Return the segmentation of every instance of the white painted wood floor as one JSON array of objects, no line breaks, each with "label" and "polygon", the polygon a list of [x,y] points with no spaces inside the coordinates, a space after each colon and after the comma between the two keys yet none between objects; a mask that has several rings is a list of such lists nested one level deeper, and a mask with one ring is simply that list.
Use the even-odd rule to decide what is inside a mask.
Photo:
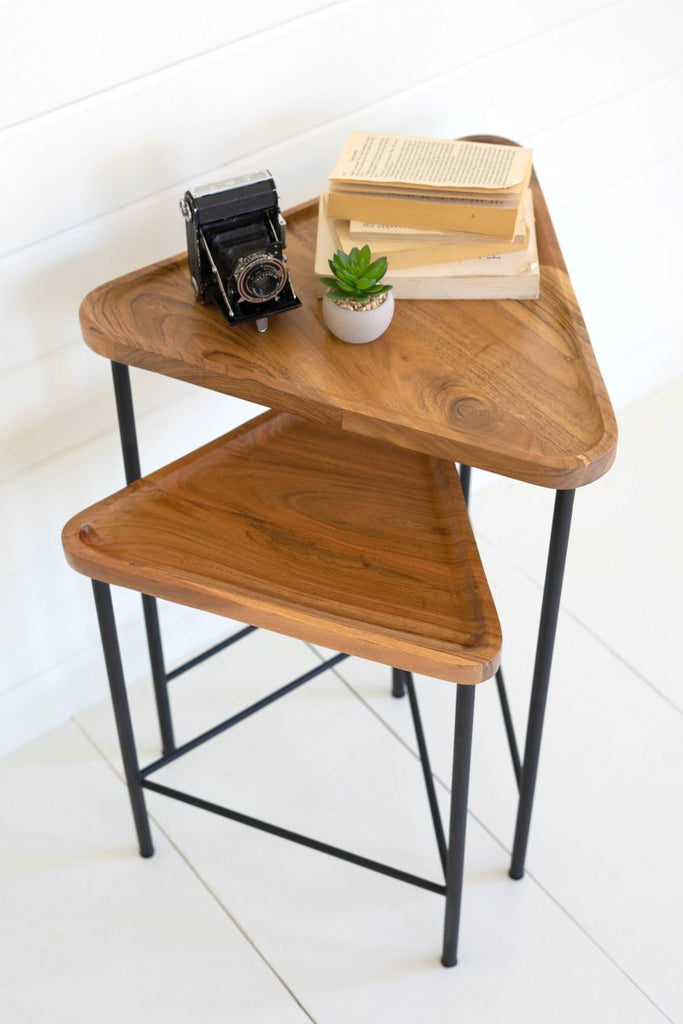
[{"label": "white painted wood floor", "polygon": [[[137,854],[108,703],[103,702],[1,760],[0,1017],[4,1024],[112,1022],[318,1022],[322,1024],[429,1021],[636,1024],[683,1020],[683,698],[675,638],[683,620],[681,538],[681,379],[622,413],[620,450],[613,471],[577,496],[526,877],[515,883],[506,876],[514,816],[514,787],[493,683],[478,688],[459,966],[449,971],[440,966],[442,898],[150,794],[156,855],[145,862]],[[390,698],[388,669],[350,660],[166,772],[227,804],[438,879],[438,866],[406,702]],[[553,494],[512,482],[480,480],[472,496],[472,516],[505,634],[504,666],[519,732],[525,712]],[[269,690],[269,677],[286,680],[316,663],[317,654],[304,644],[261,632],[172,684],[180,739]],[[418,685],[435,770],[444,799],[449,775],[454,692],[453,685],[420,678]],[[147,680],[131,687],[142,757],[155,757],[157,741]]]}]

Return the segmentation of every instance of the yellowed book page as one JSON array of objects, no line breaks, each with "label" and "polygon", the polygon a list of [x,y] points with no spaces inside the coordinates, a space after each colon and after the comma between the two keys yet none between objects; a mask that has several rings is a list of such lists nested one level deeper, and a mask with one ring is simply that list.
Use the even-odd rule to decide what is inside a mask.
[{"label": "yellowed book page", "polygon": [[[429,230],[406,227],[399,225],[391,225],[353,219],[349,223],[349,233],[352,238],[370,242],[380,242],[384,244],[390,241],[400,243],[405,246],[420,242],[466,243],[474,240],[472,235],[466,232]],[[524,225],[520,224],[520,232],[524,230]]]},{"label": "yellowed book page", "polygon": [[319,204],[314,270],[317,275],[329,276],[331,272],[328,264],[329,260],[339,248],[343,248],[335,230],[335,222],[330,220],[327,215],[326,194],[320,195]]},{"label": "yellowed book page", "polygon": [[519,196],[529,182],[527,177],[520,184],[508,189],[465,189],[419,185],[358,182],[347,180],[330,181],[330,191],[347,193],[354,195],[361,193],[370,196],[374,195],[391,197],[442,198],[452,202],[467,202],[491,205],[512,206],[518,202]]},{"label": "yellowed book page", "polygon": [[330,176],[331,181],[345,182],[399,184],[441,189],[447,188],[485,191],[508,189],[522,185],[528,176],[533,151],[520,147],[455,140],[448,140],[377,133],[353,132],[349,138]]},{"label": "yellowed book page", "polygon": [[337,236],[341,248],[347,252],[355,246],[360,247],[364,244],[370,244],[373,258],[386,256],[392,269],[422,267],[459,261],[471,261],[483,257],[493,257],[505,252],[524,251],[527,247],[528,242],[492,244],[486,241],[461,244],[417,242],[414,248],[406,248],[404,244],[396,243],[379,244],[378,242],[364,242],[352,238],[348,233],[348,222],[333,221],[332,226]]},{"label": "yellowed book page", "polygon": [[465,247],[475,242],[488,245],[495,252],[495,245],[504,246],[506,250],[524,248],[527,242],[528,230],[522,218],[518,224],[518,234],[512,239],[489,237],[484,242],[480,236],[465,232],[429,231],[395,225],[385,225],[367,221],[353,220],[346,222],[346,230],[354,245],[366,242],[383,250],[390,246],[392,250],[407,249],[423,243],[436,244],[441,243]]}]

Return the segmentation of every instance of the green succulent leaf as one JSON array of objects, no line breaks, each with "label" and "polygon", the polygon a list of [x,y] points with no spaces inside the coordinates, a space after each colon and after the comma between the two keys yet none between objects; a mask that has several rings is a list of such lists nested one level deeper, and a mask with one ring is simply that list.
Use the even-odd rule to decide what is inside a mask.
[{"label": "green succulent leaf", "polygon": [[388,262],[386,257],[380,257],[369,265],[366,277],[371,277],[376,281],[380,279],[387,272],[388,266]]},{"label": "green succulent leaf", "polygon": [[374,287],[376,283],[375,279],[372,277],[363,277],[356,280],[355,286],[362,291],[367,291]]},{"label": "green succulent leaf", "polygon": [[370,264],[371,260],[371,254],[369,246],[365,245],[361,250],[356,249],[351,252],[355,254],[355,264],[356,270],[359,275],[365,275]]},{"label": "green succulent leaf", "polygon": [[350,255],[345,254],[342,250],[338,250],[332,258],[332,261],[336,267],[350,271],[353,261]]},{"label": "green succulent leaf", "polygon": [[362,248],[354,247],[347,253],[339,248],[328,261],[328,265],[334,277],[321,277],[323,284],[330,289],[328,293],[331,299],[338,300],[352,298],[360,302],[366,301],[371,297],[385,293],[391,289],[390,285],[377,284],[387,271],[388,265],[386,256],[373,261],[369,245],[365,244]]},{"label": "green succulent leaf", "polygon": [[339,281],[343,281],[353,286],[357,283],[357,276],[349,271],[343,270],[338,270],[336,275]]}]

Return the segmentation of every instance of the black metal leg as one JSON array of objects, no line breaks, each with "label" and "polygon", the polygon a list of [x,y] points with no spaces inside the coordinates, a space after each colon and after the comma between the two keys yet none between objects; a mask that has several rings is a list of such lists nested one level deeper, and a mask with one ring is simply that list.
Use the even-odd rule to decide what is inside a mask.
[{"label": "black metal leg", "polygon": [[496,673],[496,684],[509,748],[516,782],[519,789],[521,781],[521,761],[519,755],[518,747],[502,671],[500,667]]},{"label": "black metal leg", "polygon": [[412,673],[405,671],[404,676],[405,684],[407,689],[422,769],[435,831],[436,840],[444,874],[447,869],[447,846],[438,805],[431,766],[419,709]]},{"label": "black metal leg", "polygon": [[139,454],[129,369],[127,365],[111,361],[111,365],[121,445],[125,473],[126,483],[129,484],[141,477]]},{"label": "black metal leg", "polygon": [[447,967],[457,964],[457,950],[463,879],[472,734],[475,690],[474,686],[458,685],[457,689],[449,836],[448,855],[446,875],[446,901],[442,963]]},{"label": "black metal leg", "polygon": [[163,753],[168,754],[176,749],[168,690],[168,676],[165,668],[157,604],[155,598],[148,595],[142,594],[142,601],[152,675]]},{"label": "black metal leg", "polygon": [[[514,771],[517,784],[519,788],[521,773],[521,764],[506,691],[502,669],[500,667],[496,674],[496,684],[500,703]],[[465,502],[468,506],[469,500],[471,473],[471,467],[460,463],[459,470],[460,482]]]},{"label": "black metal leg", "polygon": [[404,670],[393,668],[392,671],[392,696],[399,699],[405,695],[405,677]]},{"label": "black metal leg", "polygon": [[546,703],[570,529],[574,495],[574,490],[557,491],[551,532],[532,686],[524,756],[521,775],[520,794],[510,871],[510,877],[520,879],[523,875],[537,773]]},{"label": "black metal leg", "polygon": [[460,482],[466,506],[467,504],[468,506],[469,498],[471,471],[471,467],[460,463],[459,472]]},{"label": "black metal leg", "polygon": [[[163,753],[167,754],[175,750],[175,744],[171,712],[167,686],[168,680],[164,662],[157,604],[155,598],[148,595],[142,595],[143,610]],[[141,471],[129,369],[127,365],[112,361],[111,365],[126,483],[130,484],[141,477]]]},{"label": "black metal leg", "polygon": [[149,858],[154,852],[143,792],[122,666],[110,586],[93,579],[92,583],[105,661],[125,773],[141,856]]}]

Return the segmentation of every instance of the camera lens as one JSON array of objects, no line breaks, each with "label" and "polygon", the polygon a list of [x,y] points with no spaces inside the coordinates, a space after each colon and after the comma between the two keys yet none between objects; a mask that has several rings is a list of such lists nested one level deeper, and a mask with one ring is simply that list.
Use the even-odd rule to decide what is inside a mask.
[{"label": "camera lens", "polygon": [[244,282],[245,290],[256,298],[263,300],[271,296],[278,286],[280,278],[280,275],[271,268],[267,266],[261,266],[254,271],[247,274]]},{"label": "camera lens", "polygon": [[241,298],[246,301],[254,303],[259,303],[275,298],[287,282],[287,272],[283,262],[279,259],[268,254],[256,253],[240,260],[235,268],[235,276],[237,289]]}]

